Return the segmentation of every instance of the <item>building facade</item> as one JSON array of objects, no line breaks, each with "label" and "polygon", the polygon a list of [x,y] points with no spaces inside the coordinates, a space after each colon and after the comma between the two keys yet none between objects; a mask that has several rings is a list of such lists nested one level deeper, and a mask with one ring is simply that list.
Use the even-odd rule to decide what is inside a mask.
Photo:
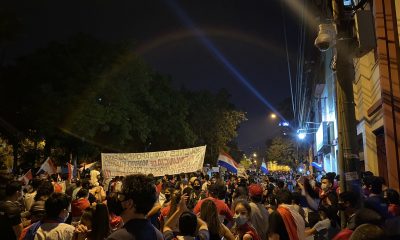
[{"label": "building facade", "polygon": [[313,107],[314,117],[311,129],[314,129],[315,134],[314,141],[314,156],[313,160],[316,164],[313,165],[327,172],[338,172],[337,156],[338,150],[337,141],[338,135],[336,107],[335,75],[331,65],[334,55],[332,49],[321,54],[319,69],[317,71],[319,72],[319,76],[315,85],[314,92]]},{"label": "building facade", "polygon": [[390,188],[399,189],[400,169],[400,49],[399,45],[400,17],[400,1],[386,0],[374,0],[372,10],[374,17],[377,48],[361,57],[354,60],[356,75],[355,73],[354,89],[356,116],[358,122],[357,131],[360,141],[361,158],[364,170],[373,172],[376,175],[383,176]]}]

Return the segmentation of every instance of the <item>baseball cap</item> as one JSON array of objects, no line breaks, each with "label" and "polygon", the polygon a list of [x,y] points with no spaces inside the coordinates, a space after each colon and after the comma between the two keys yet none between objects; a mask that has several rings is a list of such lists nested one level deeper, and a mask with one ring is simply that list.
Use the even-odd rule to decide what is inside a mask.
[{"label": "baseball cap", "polygon": [[252,184],[248,187],[249,195],[252,196],[261,196],[263,194],[263,190],[261,185],[257,184]]}]

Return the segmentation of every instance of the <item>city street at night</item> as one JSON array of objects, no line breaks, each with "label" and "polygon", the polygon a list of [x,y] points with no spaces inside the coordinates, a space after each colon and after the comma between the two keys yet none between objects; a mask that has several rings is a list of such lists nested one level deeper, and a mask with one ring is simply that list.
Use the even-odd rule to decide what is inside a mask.
[{"label": "city street at night", "polygon": [[369,240],[400,239],[400,0],[156,0],[18,1],[4,0],[0,5],[0,238],[10,240],[135,240],[212,239],[245,240]]}]

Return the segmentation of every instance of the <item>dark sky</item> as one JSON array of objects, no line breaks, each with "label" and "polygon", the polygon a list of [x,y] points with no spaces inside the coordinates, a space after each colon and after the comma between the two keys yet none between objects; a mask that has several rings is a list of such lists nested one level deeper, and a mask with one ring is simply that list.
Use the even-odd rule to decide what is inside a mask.
[{"label": "dark sky", "polygon": [[[255,148],[262,150],[266,139],[271,137],[276,131],[277,122],[273,122],[267,117],[271,110],[235,77],[231,73],[194,34],[193,28],[188,27],[188,23],[179,18],[176,11],[163,1],[147,0],[112,1],[74,0],[66,1],[42,0],[8,1],[0,3],[0,7],[14,11],[23,23],[23,29],[20,37],[8,47],[6,56],[9,63],[13,58],[32,52],[35,48],[44,47],[51,41],[63,40],[79,32],[88,33],[100,39],[113,41],[132,40],[137,43],[136,51],[156,70],[163,74],[170,75],[175,86],[179,87],[183,85],[191,89],[198,90],[207,89],[215,92],[225,87],[232,95],[232,102],[240,109],[247,112],[248,121],[241,125],[238,138],[239,147],[248,152]],[[223,55],[268,102],[275,106],[290,95],[283,30],[282,9],[279,0],[203,0],[182,0],[177,3],[197,28],[201,30],[204,34]],[[289,49],[293,65],[297,52],[298,18],[283,4],[288,30]]]}]

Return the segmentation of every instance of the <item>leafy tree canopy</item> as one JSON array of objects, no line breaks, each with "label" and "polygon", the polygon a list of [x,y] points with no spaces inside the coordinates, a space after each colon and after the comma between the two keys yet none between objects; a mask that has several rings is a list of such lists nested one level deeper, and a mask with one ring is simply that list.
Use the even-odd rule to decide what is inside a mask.
[{"label": "leafy tree canopy", "polygon": [[237,110],[229,101],[229,94],[223,90],[215,94],[205,91],[199,92],[173,89],[169,78],[156,73],[137,56],[133,53],[129,44],[113,44],[99,41],[87,35],[80,34],[63,43],[52,43],[48,46],[18,60],[15,66],[10,66],[1,72],[1,77],[5,80],[0,92],[1,118],[23,133],[34,132],[33,141],[45,139],[48,155],[53,147],[65,148],[65,154],[72,152],[78,156],[97,155],[100,151],[115,152],[134,152],[167,150],[207,144],[206,162],[214,163],[220,150],[226,148],[226,144],[236,137],[239,124],[245,120],[245,114]]},{"label": "leafy tree canopy", "polygon": [[279,136],[277,137],[273,138],[271,143],[267,148],[266,157],[267,155],[267,161],[273,161],[278,163],[279,164],[293,166],[296,158],[296,143],[291,139],[287,137],[283,137]]}]

